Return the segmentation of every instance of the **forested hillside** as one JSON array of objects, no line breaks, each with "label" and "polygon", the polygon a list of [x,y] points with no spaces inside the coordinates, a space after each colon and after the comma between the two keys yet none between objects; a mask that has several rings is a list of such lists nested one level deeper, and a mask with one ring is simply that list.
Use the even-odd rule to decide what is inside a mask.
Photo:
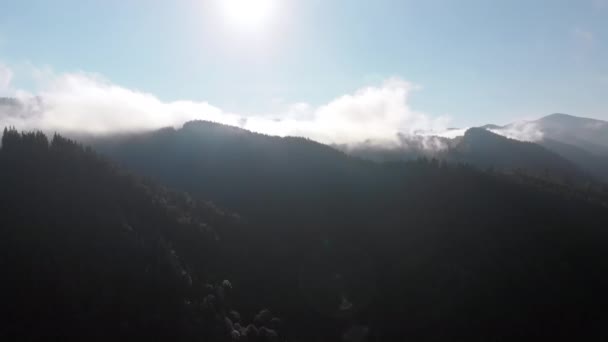
[{"label": "forested hillside", "polygon": [[538,144],[519,141],[501,136],[482,128],[470,128],[456,146],[447,152],[445,158],[450,161],[457,161],[470,164],[482,169],[491,168],[505,171],[524,170],[528,173],[539,176],[550,177],[563,181],[567,180],[574,181],[590,180],[590,176],[585,173],[581,167]]},{"label": "forested hillside", "polygon": [[49,142],[43,133],[20,133],[5,128],[0,153],[0,235],[0,261],[3,271],[1,301],[4,315],[0,331],[0,335],[11,340],[115,340],[152,338],[158,340],[226,340],[236,331],[246,333],[247,323],[242,328],[227,325],[227,316],[239,315],[229,310],[237,306],[232,300],[232,284],[224,279],[226,265],[222,241],[238,230],[238,219],[208,203],[194,200],[188,195],[172,191],[123,171],[93,152],[57,135]]},{"label": "forested hillside", "polygon": [[242,298],[253,306],[266,303],[288,317],[288,330],[307,339],[337,340],[347,330],[362,326],[378,339],[411,338],[418,340],[443,340],[466,336],[471,340],[523,338],[533,336],[578,336],[583,333],[605,334],[601,324],[608,318],[603,309],[608,300],[604,287],[608,284],[608,231],[606,189],[597,185],[585,188],[553,182],[535,175],[482,172],[466,166],[422,160],[404,163],[377,164],[353,158],[320,144],[303,139],[271,137],[206,122],[192,122],[177,130],[170,129],[96,142],[95,147],[126,166],[202,198],[209,198],[240,213],[252,234],[235,238],[230,243],[236,266],[230,270],[230,278],[243,287]]}]

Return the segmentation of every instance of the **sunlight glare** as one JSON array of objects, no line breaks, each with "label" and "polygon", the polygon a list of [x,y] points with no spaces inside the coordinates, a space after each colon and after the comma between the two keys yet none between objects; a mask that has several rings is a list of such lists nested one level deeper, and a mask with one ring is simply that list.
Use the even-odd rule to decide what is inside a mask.
[{"label": "sunlight glare", "polygon": [[220,2],[222,13],[227,24],[240,30],[249,31],[255,31],[263,29],[270,24],[269,23],[275,14],[277,7],[277,0],[219,0]]}]

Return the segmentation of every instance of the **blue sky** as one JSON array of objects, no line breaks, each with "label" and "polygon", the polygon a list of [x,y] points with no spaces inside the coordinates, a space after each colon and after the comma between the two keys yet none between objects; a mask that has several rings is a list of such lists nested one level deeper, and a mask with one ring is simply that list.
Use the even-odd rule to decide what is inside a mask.
[{"label": "blue sky", "polygon": [[28,69],[48,70],[54,74],[86,72],[99,74],[107,81],[125,88],[151,94],[165,102],[180,100],[205,101],[225,111],[257,114],[274,111],[277,105],[307,102],[311,106],[321,106],[364,87],[375,86],[395,77],[416,86],[407,97],[408,106],[431,117],[450,117],[449,125],[463,127],[488,123],[502,123],[559,112],[608,120],[608,0],[505,0],[501,1],[463,0],[283,0],[265,28],[251,33],[234,29],[217,10],[217,0],[159,1],[155,0],[55,1],[3,0],[0,12],[0,62],[12,71],[11,88],[38,91]]}]

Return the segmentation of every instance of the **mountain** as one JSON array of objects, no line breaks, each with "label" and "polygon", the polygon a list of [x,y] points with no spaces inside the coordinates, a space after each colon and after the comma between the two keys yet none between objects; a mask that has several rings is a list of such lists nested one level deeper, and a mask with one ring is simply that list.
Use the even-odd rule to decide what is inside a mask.
[{"label": "mountain", "polygon": [[566,114],[556,113],[541,118],[537,120],[515,122],[504,126],[490,125],[486,125],[481,127],[491,130],[501,131],[507,134],[523,136],[530,135],[534,135],[536,140],[550,140],[574,146],[587,151],[593,154],[606,156],[608,153],[608,122],[595,119],[574,116]]},{"label": "mountain", "polygon": [[532,174],[558,177],[562,179],[581,179],[585,177],[584,173],[578,168],[576,164],[565,159],[559,155],[537,144],[510,139],[499,135],[482,128],[470,128],[458,144],[446,154],[446,158],[453,161],[466,162],[481,168],[494,168],[504,170],[523,170]]},{"label": "mountain", "polygon": [[608,122],[592,119],[573,116],[565,114],[553,114],[542,118],[533,122],[542,133],[544,138],[575,146],[597,155],[608,156]]},{"label": "mountain", "polygon": [[574,163],[597,179],[608,183],[608,156],[598,155],[579,147],[548,138],[541,140],[538,144]]},{"label": "mountain", "polygon": [[534,121],[518,122],[492,129],[506,134],[523,135],[535,135],[538,144],[574,163],[598,180],[608,181],[608,122],[564,114],[553,114]]},{"label": "mountain", "polygon": [[537,174],[551,175],[560,179],[576,180],[581,182],[594,181],[608,181],[608,122],[562,114],[553,114],[534,121],[517,122],[503,126],[491,124],[466,130],[462,137],[450,138],[435,136],[425,136],[401,137],[398,145],[392,146],[364,143],[347,146],[335,146],[348,154],[370,160],[381,162],[410,160],[423,157],[455,162],[464,162],[482,168],[494,168],[498,170],[510,172],[520,170]]},{"label": "mountain", "polygon": [[483,169],[493,169],[505,172],[511,172],[518,170],[545,177],[551,176],[561,181],[566,180],[586,180],[591,177],[576,163],[549,148],[534,143],[521,141],[504,137],[489,130],[492,126],[487,124],[484,128],[471,128],[465,131],[464,136],[451,139],[433,136],[419,136],[402,138],[399,147],[386,147],[362,144],[351,146],[340,146],[339,148],[352,155],[366,159],[380,162],[401,161],[413,160],[419,158],[433,158],[447,162],[464,163]]},{"label": "mountain", "polygon": [[487,124],[483,126],[478,127],[488,130],[491,130],[500,129],[504,127],[498,125],[492,124]]},{"label": "mountain", "polygon": [[0,106],[4,108],[4,107],[9,108],[16,107],[20,106],[20,102],[16,99],[14,98],[4,97],[0,97]]},{"label": "mountain", "polygon": [[[380,164],[361,160],[307,139],[271,137],[209,122],[190,122],[185,127],[88,141],[94,148],[128,168],[192,194],[196,199],[209,199],[240,214],[245,226],[238,233],[222,239],[227,248],[224,273],[241,290],[235,299],[248,311],[265,304],[285,317],[287,335],[299,340],[338,340],[356,330],[371,340],[452,340],[467,336],[474,340],[500,340],[573,337],[585,335],[605,336],[608,275],[608,215],[608,190],[600,186],[583,189],[553,182],[540,176],[484,172],[463,165],[421,160]],[[568,171],[571,165],[538,145],[520,145],[484,131],[472,130],[464,140],[462,152],[481,157],[490,149],[514,151],[524,156],[506,154],[518,163],[540,158]],[[467,148],[469,142],[488,144],[487,148]]]},{"label": "mountain", "polygon": [[[230,208],[249,218],[282,217],[305,221],[316,213],[300,212],[287,212],[281,209],[286,201],[320,201],[325,194],[318,192],[318,186],[328,191],[351,192],[349,184],[370,182],[365,173],[376,166],[351,157],[330,147],[306,139],[289,137],[283,138],[254,133],[238,128],[207,122],[195,121],[187,123],[179,130],[169,128],[149,133],[98,140],[89,142],[99,151],[134,170],[163,181],[173,187],[212,199],[222,207]],[[264,201],[259,201],[259,194],[264,194]]]},{"label": "mountain", "polygon": [[57,135],[50,141],[41,133],[21,133],[5,129],[0,150],[0,262],[3,272],[0,298],[5,315],[0,326],[0,335],[6,339],[33,340],[51,339],[68,340],[114,340],[137,339],[186,340],[225,340],[233,332],[216,323],[218,319],[223,320],[234,303],[226,303],[231,284],[221,280],[230,264],[225,261],[230,255],[222,240],[239,231],[234,216],[218,209],[209,202],[196,201],[186,194],[172,191],[122,170],[93,152]]}]

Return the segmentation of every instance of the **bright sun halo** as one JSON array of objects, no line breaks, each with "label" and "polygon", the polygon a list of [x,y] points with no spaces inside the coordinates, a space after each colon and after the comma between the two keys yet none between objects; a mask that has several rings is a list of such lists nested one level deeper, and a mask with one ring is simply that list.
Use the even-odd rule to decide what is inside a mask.
[{"label": "bright sun halo", "polygon": [[219,0],[222,13],[228,25],[240,30],[249,31],[257,31],[265,28],[274,17],[277,7],[277,0]]}]

